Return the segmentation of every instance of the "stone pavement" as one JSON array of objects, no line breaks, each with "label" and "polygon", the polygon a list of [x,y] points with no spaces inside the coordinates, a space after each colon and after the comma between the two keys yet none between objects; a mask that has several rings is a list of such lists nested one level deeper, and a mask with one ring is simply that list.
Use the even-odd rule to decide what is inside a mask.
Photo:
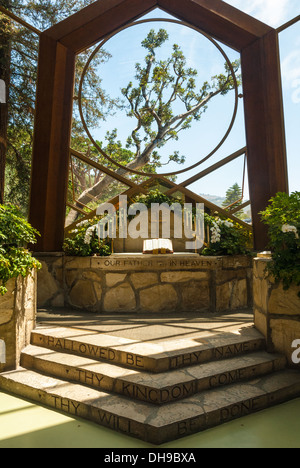
[{"label": "stone pavement", "polygon": [[225,314],[216,313],[164,314],[160,317],[159,314],[103,314],[87,313],[70,309],[46,309],[40,308],[38,312],[37,321],[40,326],[46,326],[44,325],[78,328],[130,339],[158,343],[162,341],[207,336],[236,331],[245,326],[253,326],[253,313],[251,309],[232,312]]},{"label": "stone pavement", "polygon": [[170,315],[165,317],[132,315],[96,316],[74,311],[53,311],[39,310],[38,325],[31,335],[31,344],[23,350],[20,369],[0,374],[0,388],[37,401],[54,409],[87,419],[114,430],[157,445],[195,433],[296,397],[300,395],[300,372],[287,369],[285,356],[265,352],[265,339],[253,326],[253,315],[246,311],[226,315],[186,316]]}]

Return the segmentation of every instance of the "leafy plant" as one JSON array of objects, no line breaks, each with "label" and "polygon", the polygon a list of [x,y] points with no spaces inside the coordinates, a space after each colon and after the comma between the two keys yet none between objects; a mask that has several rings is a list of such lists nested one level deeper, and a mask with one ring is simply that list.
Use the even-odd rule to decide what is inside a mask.
[{"label": "leafy plant", "polygon": [[268,268],[277,281],[282,281],[284,289],[288,289],[293,284],[300,286],[300,192],[294,192],[290,195],[283,193],[279,193],[270,200],[270,205],[261,214],[263,223],[267,225],[268,227],[270,241],[269,245],[272,252],[272,257],[273,261]]},{"label": "leafy plant", "polygon": [[181,198],[177,197],[170,197],[166,195],[158,189],[152,189],[145,195],[140,195],[135,197],[133,201],[135,202],[133,203],[141,203],[145,204],[148,209],[152,207],[150,206],[155,203],[161,204],[164,203],[168,204],[170,206],[175,203],[183,204]]},{"label": "leafy plant", "polygon": [[[210,255],[214,256],[221,255],[240,255],[249,254],[253,246],[252,237],[252,233],[243,228],[242,226],[229,220],[223,220],[215,216],[210,216],[206,212],[204,216],[205,228],[209,228],[209,235],[206,235],[206,241],[205,246],[201,253],[203,255]],[[141,195],[135,198],[134,201],[140,203],[144,203],[149,209],[152,203],[166,204],[171,205],[174,203],[180,203],[183,207],[183,201],[178,197],[170,197],[161,192],[158,188],[150,191],[147,195]]]},{"label": "leafy plant", "polygon": [[0,279],[1,283],[0,288],[0,294],[4,295],[7,291],[6,285],[9,280],[20,275],[26,277],[32,269],[37,269],[41,268],[41,264],[35,259],[26,247],[27,243],[32,244],[36,243],[36,238],[39,234],[23,217],[19,208],[10,204],[8,205],[0,205]]},{"label": "leafy plant", "polygon": [[206,236],[206,244],[202,252],[202,255],[209,255],[213,256],[224,255],[245,255],[250,254],[252,247],[252,233],[243,228],[239,223],[234,223],[230,220],[224,220],[218,217],[212,216],[205,214],[205,225],[208,229],[209,233]]},{"label": "leafy plant", "polygon": [[93,218],[88,220],[83,221],[77,225],[76,229],[71,231],[68,237],[66,237],[64,242],[63,249],[66,254],[70,256],[76,256],[83,257],[95,255],[102,256],[108,256],[112,253],[109,239],[107,242],[98,238],[97,224],[99,220],[98,216]]}]

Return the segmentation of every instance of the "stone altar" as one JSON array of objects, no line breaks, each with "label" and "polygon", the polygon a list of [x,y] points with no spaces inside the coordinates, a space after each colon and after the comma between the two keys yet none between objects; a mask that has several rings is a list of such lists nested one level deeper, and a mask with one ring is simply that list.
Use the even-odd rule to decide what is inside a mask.
[{"label": "stone altar", "polygon": [[60,253],[51,254],[35,254],[44,267],[38,273],[38,307],[67,307],[100,313],[146,313],[217,312],[252,307],[252,259],[246,256],[222,257],[207,257],[190,253],[167,255],[115,254],[108,257],[68,257]]}]

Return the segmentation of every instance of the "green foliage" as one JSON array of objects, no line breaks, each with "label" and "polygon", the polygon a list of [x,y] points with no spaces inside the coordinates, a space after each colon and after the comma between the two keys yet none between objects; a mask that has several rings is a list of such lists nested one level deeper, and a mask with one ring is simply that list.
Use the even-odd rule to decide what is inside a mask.
[{"label": "green foliage", "polygon": [[[23,214],[27,214],[29,197],[31,166],[36,92],[39,37],[34,33],[16,22],[10,21],[8,25],[9,34],[4,34],[0,21],[0,57],[3,50],[9,50],[7,58],[9,76],[6,80],[9,86],[8,115],[8,126],[7,135],[0,135],[7,141],[5,187],[5,199],[20,206]],[[87,6],[95,0],[10,0],[5,7],[41,31],[45,30]],[[93,104],[84,99],[83,105],[85,110],[89,110],[89,124],[94,127],[98,121],[103,119],[113,104],[101,87],[101,81],[96,72],[97,65],[108,60],[109,56],[104,50],[94,62],[94,66],[89,68],[89,75],[84,85],[84,90],[91,92],[97,90],[97,96],[93,98]],[[75,94],[78,90],[79,77],[90,51],[77,56],[76,63]],[[76,112],[73,121],[73,141],[85,134]]]},{"label": "green foliage", "polygon": [[[243,201],[243,191],[241,187],[240,187],[238,183],[236,183],[230,187],[227,191],[226,193],[226,197],[223,203],[222,202],[222,206],[226,208],[229,207],[236,208],[242,205]],[[246,213],[242,210],[241,211],[235,212],[235,216],[241,219],[243,219],[247,218],[247,217]]]},{"label": "green foliage", "polygon": [[[127,99],[128,109],[127,116],[136,120],[137,125],[127,140],[127,146],[135,150],[136,156],[142,163],[150,161],[160,167],[164,164],[160,163],[161,157],[156,150],[162,148],[169,140],[179,140],[179,133],[190,128],[194,121],[199,121],[206,110],[210,101],[217,95],[225,95],[235,87],[229,64],[224,65],[224,73],[211,77],[211,82],[205,82],[201,85],[197,84],[198,70],[187,66],[187,60],[178,44],[173,44],[173,53],[164,60],[159,60],[157,56],[157,50],[169,40],[169,36],[166,30],[161,29],[157,32],[152,28],[141,45],[148,51],[143,64],[137,62],[136,67],[135,81],[130,81],[128,85],[121,90],[123,95]],[[182,165],[185,161],[185,156],[181,155],[176,150],[164,165],[172,161]],[[240,65],[238,61],[232,63],[233,70],[237,72]],[[240,84],[239,77],[236,83]]]},{"label": "green foliage", "polygon": [[8,205],[0,205],[0,279],[1,283],[0,290],[0,294],[4,295],[7,291],[6,285],[9,279],[16,277],[20,275],[24,277],[28,275],[32,269],[39,269],[41,265],[31,254],[26,248],[27,243],[32,244],[36,243],[36,236],[40,234],[24,219],[19,208],[10,204]]},{"label": "green foliage", "polygon": [[151,208],[151,204],[157,203],[160,204],[165,203],[169,205],[170,206],[175,203],[183,204],[181,198],[177,197],[170,197],[166,195],[158,189],[154,189],[149,191],[146,195],[143,194],[138,196],[134,198],[134,202],[137,203],[141,203],[145,204],[147,208]]},{"label": "green foliage", "polygon": [[268,226],[270,242],[269,246],[272,252],[273,262],[269,265],[269,270],[274,276],[277,281],[282,281],[284,289],[288,289],[293,284],[300,286],[300,241],[299,237],[300,231],[300,192],[295,192],[290,195],[283,193],[279,193],[270,200],[270,205],[261,213],[263,223]]},{"label": "green foliage", "polygon": [[64,242],[63,249],[65,253],[69,256],[75,256],[84,257],[96,255],[99,256],[107,256],[111,255],[112,251],[110,244],[110,239],[106,242],[98,238],[98,232],[96,228],[99,221],[99,217],[95,217],[78,224],[76,228],[70,232],[68,237],[66,237]]},{"label": "green foliage", "polygon": [[[206,242],[201,254],[207,256],[230,255],[249,255],[253,247],[252,233],[237,223],[234,223],[230,220],[223,220],[215,216],[211,216],[205,213],[204,217],[206,236]],[[178,197],[170,197],[161,192],[159,189],[149,191],[148,195],[142,195],[135,197],[134,202],[143,203],[150,209],[152,203],[165,203],[171,206],[174,202],[183,205],[182,199]],[[207,227],[209,231],[209,235],[207,235]]]},{"label": "green foliage", "polygon": [[[233,223],[231,220],[223,220],[223,219],[205,214],[205,226],[209,228],[206,231],[206,244],[202,252],[203,255],[213,256],[226,255],[250,255],[253,246],[252,233],[237,223]],[[209,236],[207,232],[207,231],[209,231]]]}]

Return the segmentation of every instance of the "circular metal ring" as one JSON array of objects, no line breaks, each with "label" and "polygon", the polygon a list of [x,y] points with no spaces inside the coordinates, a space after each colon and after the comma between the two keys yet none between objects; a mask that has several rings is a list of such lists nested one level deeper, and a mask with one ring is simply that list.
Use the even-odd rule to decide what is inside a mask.
[{"label": "circular metal ring", "polygon": [[175,176],[189,171],[197,167],[205,162],[213,156],[224,143],[228,137],[233,127],[237,115],[239,94],[237,80],[233,67],[227,55],[218,43],[209,35],[195,27],[179,20],[162,18],[153,18],[134,22],[120,28],[108,36],[98,45],[89,58],[83,70],[79,86],[78,101],[79,111],[83,126],[89,138],[97,150],[109,161],[116,166],[126,171],[137,175],[153,177],[153,173],[149,173],[132,169],[117,162],[104,152],[94,139],[91,134],[87,126],[83,115],[82,106],[82,91],[83,83],[86,73],[91,62],[95,56],[105,43],[109,41],[113,37],[119,33],[134,26],[151,22],[168,22],[185,26],[196,31],[205,37],[217,48],[224,58],[228,66],[232,76],[234,84],[235,96],[235,101],[233,115],[229,126],[225,134],[218,144],[207,156],[196,163],[182,170],[159,174],[159,176],[165,177],[170,176]]}]

